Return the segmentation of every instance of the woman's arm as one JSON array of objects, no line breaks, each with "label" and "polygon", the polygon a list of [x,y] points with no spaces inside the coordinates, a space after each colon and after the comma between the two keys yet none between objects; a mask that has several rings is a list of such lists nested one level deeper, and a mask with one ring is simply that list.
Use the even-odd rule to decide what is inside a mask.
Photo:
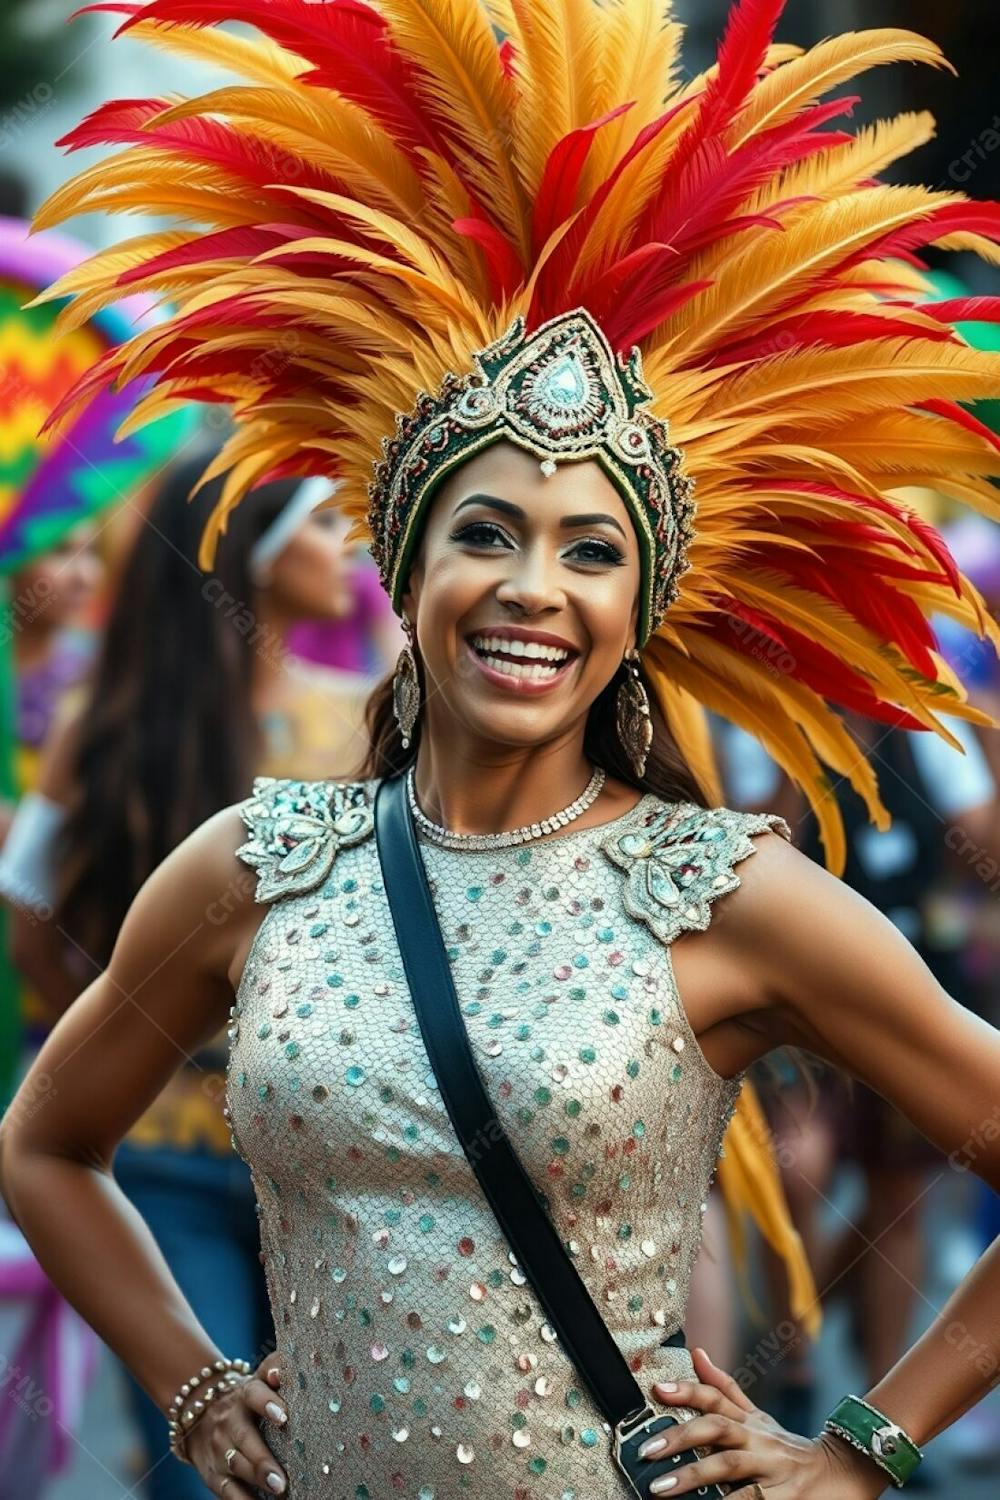
[{"label": "woman's arm", "polygon": [[[964,1008],[943,990],[912,946],[873,905],[780,839],[761,839],[725,926],[725,945],[752,967],[764,1006],[753,1019],[771,1046],[797,1044],[836,1064],[878,1091],[940,1148],[951,1170],[971,1171],[1000,1191],[1000,1032]],[[919,1445],[952,1423],[996,1384],[1000,1367],[1000,1239],[984,1255],[912,1350],[868,1393],[868,1399],[902,1425]]]},{"label": "woman's arm", "polygon": [[79,968],[75,971],[67,959],[68,935],[60,932],[53,910],[57,881],[55,846],[75,786],[77,738],[83,708],[75,691],[65,696],[51,728],[42,755],[36,786],[21,799],[15,812],[9,836],[0,855],[0,896],[10,907],[9,936],[11,962],[38,994],[50,1024],[62,1015],[100,966],[78,951]]},{"label": "woman's arm", "polygon": [[[219,1350],[201,1327],[179,1289],[145,1223],[116,1184],[110,1169],[115,1147],[176,1070],[224,1026],[232,1001],[235,972],[265,909],[254,903],[247,871],[234,854],[245,835],[238,810],[227,807],[189,836],[145,882],[128,912],[107,970],[86,989],[56,1026],[11,1105],[0,1129],[0,1184],[11,1211],[51,1280],[124,1362],[162,1411],[184,1380],[221,1355],[245,1355],[247,1351]],[[266,1451],[257,1433],[256,1457],[263,1464]],[[244,1492],[235,1485],[227,1491],[230,1500]]]},{"label": "woman's arm", "polygon": [[[741,886],[721,902],[709,930],[683,936],[679,983],[697,1033],[716,1061],[735,1056],[738,1068],[782,1045],[800,1046],[851,1072],[897,1106],[944,1154],[953,1170],[970,1170],[1000,1190],[1000,1034],[949,997],[908,942],[874,906],[783,840],[775,836],[756,839],[756,854],[741,867]],[[729,1482],[732,1500],[752,1500],[755,1483],[787,1500],[871,1500],[889,1488],[889,1479],[872,1460],[827,1432],[815,1439],[786,1432],[752,1402],[738,1383],[695,1349],[696,1380],[652,1385],[651,1395],[664,1405],[692,1406],[704,1414],[642,1455],[657,1459],[700,1443],[719,1451],[651,1485],[651,1493],[689,1495],[701,1484]],[[928,1330],[866,1397],[921,1445],[957,1419],[996,1384],[1000,1361],[1000,1239],[996,1241],[946,1304]]]}]

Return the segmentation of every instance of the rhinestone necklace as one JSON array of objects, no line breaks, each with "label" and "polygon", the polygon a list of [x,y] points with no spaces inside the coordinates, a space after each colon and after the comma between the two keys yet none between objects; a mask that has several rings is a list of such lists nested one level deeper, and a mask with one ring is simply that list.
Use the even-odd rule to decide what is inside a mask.
[{"label": "rhinestone necklace", "polygon": [[604,768],[596,767],[586,789],[565,808],[537,822],[511,830],[493,834],[474,834],[454,832],[431,820],[420,808],[416,800],[414,768],[412,764],[405,776],[410,807],[416,822],[431,841],[444,847],[467,849],[488,849],[512,846],[539,838],[575,820],[597,799],[606,779]]}]

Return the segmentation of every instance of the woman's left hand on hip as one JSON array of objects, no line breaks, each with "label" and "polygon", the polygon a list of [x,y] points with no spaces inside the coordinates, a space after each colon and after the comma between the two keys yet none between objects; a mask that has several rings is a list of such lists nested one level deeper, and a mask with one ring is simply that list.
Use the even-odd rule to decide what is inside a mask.
[{"label": "woman's left hand on hip", "polygon": [[680,1467],[675,1474],[652,1481],[650,1494],[670,1496],[692,1494],[707,1484],[729,1485],[728,1500],[755,1500],[762,1490],[767,1500],[863,1500],[876,1500],[889,1482],[872,1461],[826,1434],[812,1439],[786,1431],[768,1413],[756,1407],[733,1377],[715,1365],[702,1348],[691,1351],[697,1380],[653,1384],[650,1396],[661,1405],[694,1408],[700,1414],[649,1440],[650,1447],[641,1456],[656,1459],[699,1446],[717,1450],[702,1460]]}]

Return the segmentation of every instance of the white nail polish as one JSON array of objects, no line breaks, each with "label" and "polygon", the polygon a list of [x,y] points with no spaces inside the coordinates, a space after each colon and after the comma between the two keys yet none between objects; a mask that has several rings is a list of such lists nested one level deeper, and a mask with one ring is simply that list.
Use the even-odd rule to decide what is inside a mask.
[{"label": "white nail polish", "polygon": [[267,1414],[276,1422],[283,1425],[287,1420],[287,1414],[276,1402],[267,1402],[265,1409]]},{"label": "white nail polish", "polygon": [[267,1486],[274,1492],[279,1494],[284,1493],[286,1486],[285,1481],[277,1472],[272,1472],[267,1475]]},{"label": "white nail polish", "polygon": [[665,1493],[674,1488],[678,1482],[676,1476],[672,1476],[659,1479],[653,1481],[650,1487],[651,1494],[658,1494]]}]

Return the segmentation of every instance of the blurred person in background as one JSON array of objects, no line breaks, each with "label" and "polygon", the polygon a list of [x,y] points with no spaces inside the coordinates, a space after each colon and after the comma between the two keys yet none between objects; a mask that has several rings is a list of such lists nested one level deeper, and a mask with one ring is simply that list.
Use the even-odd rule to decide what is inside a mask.
[{"label": "blurred person in background", "polygon": [[[221,485],[209,485],[189,504],[186,496],[207,462],[203,454],[173,467],[161,481],[125,560],[92,677],[65,706],[44,754],[38,786],[20,805],[0,867],[0,892],[11,902],[14,961],[36,986],[53,1021],[107,963],[125,911],[147,876],[196,825],[235,798],[255,774],[313,777],[347,775],[364,751],[362,711],[370,683],[356,675],[304,664],[286,654],[283,638],[294,621],[336,619],[352,608],[342,544],[331,513],[314,511],[323,494],[289,479],[254,490],[232,518],[212,575],[203,575],[196,564],[197,538]],[[262,1352],[273,1344],[250,1175],[233,1152],[222,1108],[226,1052],[221,1041],[189,1060],[122,1145],[115,1162],[118,1179],[151,1229],[172,1271],[214,1338]],[[152,1500],[200,1500],[207,1494],[195,1471],[169,1456],[162,1415],[131,1381],[130,1396],[146,1449],[144,1488]]]},{"label": "blurred person in background", "polygon": [[[995,846],[980,847],[964,818],[950,834],[952,879],[933,895],[933,919],[939,930],[951,932],[960,949],[963,978],[970,1005],[994,1025],[1000,1023],[1000,875]],[[956,562],[976,584],[992,617],[1000,618],[1000,545],[995,528],[981,516],[961,516],[946,522],[942,529]],[[944,657],[966,685],[971,703],[1000,718],[1000,670],[994,653],[984,652],[979,638],[943,615],[934,621]],[[956,1429],[955,1446],[968,1460],[1000,1461],[1000,1402],[970,1411]],[[974,1205],[969,1252],[972,1256],[1000,1235],[1000,1197],[970,1172],[967,1185]],[[978,736],[996,783],[1000,786],[1000,734],[982,733]]]},{"label": "blurred person in background", "polygon": [[[405,642],[404,634],[381,585],[376,564],[367,549],[346,543],[345,570],[353,602],[350,612],[338,619],[300,621],[290,628],[287,639],[289,650],[299,657],[344,671],[380,677],[393,666]],[[350,523],[340,511],[324,512],[340,538],[346,538]],[[334,487],[321,479],[318,483],[331,494]]]},{"label": "blurred person in background", "polygon": [[97,545],[97,526],[88,520],[65,535],[59,544],[11,576],[11,597],[24,603],[13,642],[15,670],[15,770],[18,789],[22,793],[36,785],[39,756],[63,693],[83,679],[93,657],[94,641],[84,622],[85,613],[98,591],[104,575],[104,566]]},{"label": "blurred person in background", "polygon": [[[59,696],[85,669],[95,624],[87,608],[100,597],[95,585],[102,569],[95,546],[112,512],[126,509],[146,481],[183,445],[194,421],[193,408],[185,403],[127,435],[118,430],[133,409],[139,390],[103,393],[84,415],[48,423],[75,380],[82,379],[125,337],[149,328],[155,305],[152,297],[129,297],[119,308],[96,307],[66,323],[55,300],[38,306],[34,299],[56,277],[75,274],[90,252],[84,243],[62,233],[31,234],[31,225],[19,215],[22,184],[0,176],[0,746],[0,844],[21,795],[34,784],[39,751]],[[40,1032],[39,1009],[10,963],[6,913],[0,908],[0,1108],[10,1099],[27,1029],[29,1046]],[[9,1262],[0,1256],[0,1299],[8,1278]],[[3,1423],[0,1419],[0,1465],[4,1458]]]},{"label": "blurred person in background", "polygon": [[[761,1079],[793,1219],[803,1235],[823,1298],[846,1294],[850,1297],[855,1340],[869,1381],[880,1379],[903,1351],[926,1268],[926,1233],[921,1208],[934,1172],[946,1166],[941,1153],[877,1093],[826,1068],[813,1090],[786,1055],[778,1068],[779,1091]],[[963,748],[955,749],[936,737],[895,729],[846,713],[844,719],[865,755],[875,759],[892,825],[882,832],[870,823],[860,798],[845,780],[833,787],[847,835],[848,853],[843,880],[888,916],[914,946],[944,989],[978,1010],[963,962],[964,930],[941,919],[942,904],[956,879],[950,832],[958,826],[978,850],[1000,856],[1000,807],[994,775],[975,728],[953,718],[946,721]],[[787,781],[757,742],[734,726],[717,725],[724,782],[736,807],[776,806],[788,792]],[[815,1416],[815,1371],[809,1341],[800,1336],[782,1361],[772,1405],[782,1422],[807,1431]],[[845,1223],[832,1239],[820,1230],[819,1213],[829,1196],[834,1170],[844,1161],[854,1162],[863,1176],[864,1208],[859,1224]],[[798,814],[786,809],[798,846],[820,864],[823,856],[815,820],[799,798]],[[783,1296],[772,1273],[773,1298],[781,1305]],[[929,1483],[926,1468],[908,1482]]]},{"label": "blurred person in background", "polygon": [[[98,600],[107,517],[117,509],[126,510],[141,487],[184,442],[193,422],[193,410],[183,404],[130,434],[117,436],[138,392],[107,392],[78,420],[69,419],[56,430],[45,423],[76,379],[83,378],[116,343],[150,324],[153,298],[128,298],[121,308],[96,307],[67,327],[56,304],[34,305],[34,297],[58,275],[74,273],[90,252],[85,244],[63,234],[31,234],[18,184],[0,178],[0,800],[0,844],[22,796],[31,795],[39,770],[39,759],[54,717],[87,668],[96,635],[92,607]],[[4,1379],[16,1390],[42,1390],[51,1407],[51,1420],[39,1421],[36,1405],[12,1400],[0,1403],[0,1486],[8,1476],[24,1500],[71,1465],[84,1399],[97,1357],[98,1339],[52,1285],[14,1223],[0,1214],[0,1347]],[[46,1030],[42,999],[11,961],[9,912],[0,905],[0,1109],[7,1108],[21,1068]],[[18,75],[7,47],[1,91]]]},{"label": "blurred person in background", "polygon": [[[0,847],[4,843],[19,800],[36,789],[42,751],[64,696],[80,683],[89,669],[95,649],[95,634],[85,626],[84,615],[98,593],[105,569],[97,547],[97,525],[87,520],[65,534],[58,544],[10,576],[10,591],[17,627],[12,640],[14,691],[13,799],[7,804],[0,832]],[[20,1002],[24,1039],[29,1046],[38,1044],[46,1029],[43,1003],[30,985],[22,985]]]}]

